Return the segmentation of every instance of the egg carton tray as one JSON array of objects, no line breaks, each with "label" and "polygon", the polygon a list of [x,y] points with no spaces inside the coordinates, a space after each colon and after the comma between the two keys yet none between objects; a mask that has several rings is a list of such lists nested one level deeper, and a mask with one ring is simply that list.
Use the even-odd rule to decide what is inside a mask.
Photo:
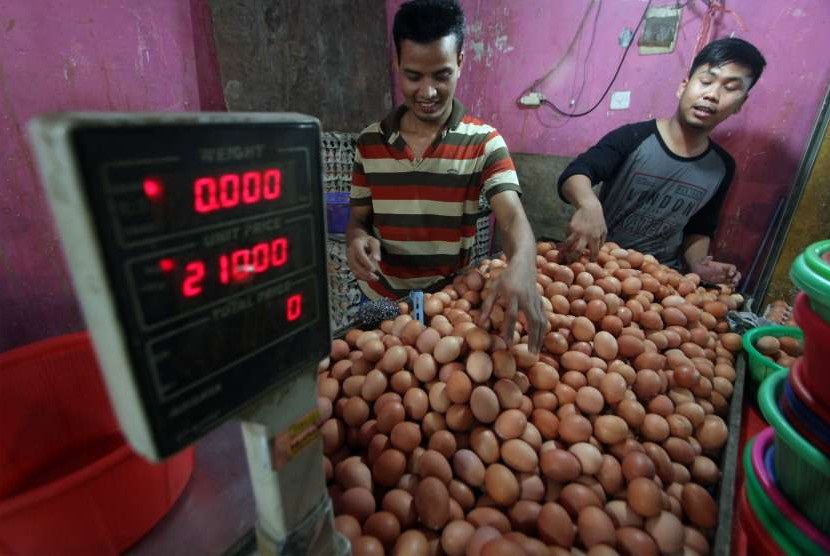
[{"label": "egg carton tray", "polygon": [[349,192],[351,185],[351,180],[355,156],[356,141],[358,134],[354,133],[329,131],[321,133],[321,154],[323,165],[323,183],[325,192]]},{"label": "egg carton tray", "polygon": [[331,237],[327,240],[327,263],[329,290],[330,320],[331,331],[337,331],[349,327],[350,323],[354,322],[362,296],[356,279],[348,267],[347,261],[345,240]]}]

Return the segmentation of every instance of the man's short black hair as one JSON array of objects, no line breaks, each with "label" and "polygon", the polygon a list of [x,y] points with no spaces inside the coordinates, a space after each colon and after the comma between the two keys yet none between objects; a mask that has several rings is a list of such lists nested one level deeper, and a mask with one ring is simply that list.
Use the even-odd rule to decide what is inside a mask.
[{"label": "man's short black hair", "polygon": [[464,12],[455,0],[412,0],[403,4],[395,15],[393,27],[393,34],[398,60],[400,60],[401,44],[403,40],[410,40],[420,44],[426,44],[450,35],[455,35],[457,52],[461,53],[464,38],[465,20]]},{"label": "man's short black hair", "polygon": [[725,38],[710,42],[696,55],[689,73],[690,79],[699,67],[706,65],[717,67],[730,63],[738,64],[749,68],[752,74],[752,81],[749,87],[750,90],[760,77],[766,64],[764,57],[754,45],[740,38]]}]

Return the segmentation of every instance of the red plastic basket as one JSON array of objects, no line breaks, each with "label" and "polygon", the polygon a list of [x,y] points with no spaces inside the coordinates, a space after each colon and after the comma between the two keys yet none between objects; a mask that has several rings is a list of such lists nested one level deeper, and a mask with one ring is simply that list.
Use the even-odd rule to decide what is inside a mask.
[{"label": "red plastic basket", "polygon": [[794,317],[804,334],[804,351],[802,359],[802,374],[804,382],[818,404],[830,409],[830,325],[826,322],[810,307],[809,300],[804,292],[799,292],[794,303]]},{"label": "red plastic basket", "polygon": [[0,355],[0,517],[0,554],[118,554],[139,540],[167,513],[184,489],[193,469],[193,448],[188,449],[160,464],[150,463],[132,451],[121,434],[106,393],[88,336],[83,332],[31,344]]},{"label": "red plastic basket", "polygon": [[815,396],[806,383],[805,368],[802,363],[803,359],[799,358],[795,362],[788,376],[789,381],[795,394],[804,405],[826,423],[830,423],[830,405],[822,404]]}]

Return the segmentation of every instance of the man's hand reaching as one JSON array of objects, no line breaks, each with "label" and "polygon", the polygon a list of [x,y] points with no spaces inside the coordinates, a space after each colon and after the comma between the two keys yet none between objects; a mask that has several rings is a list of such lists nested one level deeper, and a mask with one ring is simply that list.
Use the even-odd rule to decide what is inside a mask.
[{"label": "man's hand reaching", "polygon": [[582,254],[585,248],[589,248],[592,258],[596,257],[601,247],[605,243],[607,232],[606,224],[602,207],[598,199],[584,204],[576,210],[570,222],[569,230],[570,234],[565,243],[566,256],[577,258]]},{"label": "man's hand reaching", "polygon": [[361,235],[351,240],[348,246],[347,253],[347,259],[349,267],[358,279],[364,281],[377,281],[379,278],[377,274],[379,270],[378,264],[381,259],[380,246],[379,240],[369,235]]},{"label": "man's hand reaching", "polygon": [[489,296],[482,305],[481,313],[478,320],[479,326],[489,318],[496,301],[500,298],[505,299],[505,318],[502,331],[502,335],[509,346],[513,343],[515,327],[519,310],[523,311],[527,323],[528,349],[531,353],[538,354],[541,348],[547,322],[543,312],[540,298],[536,288],[535,273],[535,268],[530,265],[510,264],[507,269],[495,279]]},{"label": "man's hand reaching", "polygon": [[729,263],[714,261],[711,256],[707,256],[692,266],[691,270],[700,276],[703,281],[718,284],[726,284],[735,287],[740,282],[741,276],[735,265]]}]

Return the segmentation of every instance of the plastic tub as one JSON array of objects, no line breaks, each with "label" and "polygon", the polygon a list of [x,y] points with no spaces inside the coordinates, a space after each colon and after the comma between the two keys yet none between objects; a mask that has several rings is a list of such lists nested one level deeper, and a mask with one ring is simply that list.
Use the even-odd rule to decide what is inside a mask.
[{"label": "plastic tub", "polygon": [[744,448],[743,461],[745,473],[744,492],[747,499],[749,512],[757,522],[757,526],[747,533],[754,548],[754,537],[758,537],[759,543],[765,548],[764,552],[752,550],[752,554],[763,554],[772,553],[772,545],[774,545],[776,553],[793,554],[798,553],[794,545],[780,529],[778,525],[765,511],[763,505],[763,493],[753,471],[751,455],[756,439],[752,438]]},{"label": "plastic tub", "polygon": [[803,438],[784,417],[777,402],[787,376],[787,372],[778,372],[769,377],[759,388],[759,405],[764,416],[775,430],[775,464],[781,489],[787,498],[815,525],[823,532],[830,532],[830,496],[817,496],[816,493],[830,493],[830,458]]},{"label": "plastic tub", "polygon": [[328,233],[332,234],[345,234],[350,215],[350,192],[326,192],[325,196],[328,228]]},{"label": "plastic tub", "polygon": [[820,449],[825,454],[830,455],[830,451],[826,448],[818,437],[801,421],[800,421],[798,416],[787,402],[786,397],[782,397],[780,401],[781,410],[785,418],[793,427],[806,441]]},{"label": "plastic tub", "polygon": [[830,240],[824,240],[808,246],[795,260],[790,270],[790,278],[797,287],[805,292],[809,298],[810,306],[824,321],[830,323],[830,261],[826,258],[830,252]]},{"label": "plastic tub", "polygon": [[830,319],[822,319],[816,312],[811,309],[806,295],[801,291],[796,297],[794,304],[794,316],[804,335],[804,351],[802,359],[802,375],[806,386],[813,394],[818,403],[830,408],[830,323]]},{"label": "plastic tub", "polygon": [[149,531],[169,510],[185,487],[193,469],[193,449],[188,449],[160,464],[151,464],[133,452],[123,439],[112,411],[87,335],[79,333],[32,344],[0,355],[0,485],[0,554],[117,554],[123,552]]},{"label": "plastic tub", "polygon": [[830,423],[830,407],[819,403],[807,387],[804,381],[803,373],[803,369],[800,358],[794,365],[789,375],[788,381],[799,401],[805,405],[813,413],[826,423]]},{"label": "plastic tub", "polygon": [[793,543],[797,545],[803,553],[819,555],[830,553],[830,539],[820,531],[802,515],[796,507],[791,504],[776,486],[774,474],[769,465],[774,459],[774,430],[770,427],[765,430],[757,436],[751,451],[752,471],[763,496],[759,497],[764,507],[766,514],[772,517],[774,521]]},{"label": "plastic tub", "polygon": [[757,382],[761,382],[768,376],[774,373],[783,370],[787,368],[779,365],[769,357],[760,353],[754,345],[757,340],[764,336],[772,336],[778,338],[788,336],[803,340],[803,333],[798,327],[784,326],[779,326],[764,326],[755,328],[748,331],[743,335],[742,340],[743,346],[748,356],[750,371],[753,377]]},{"label": "plastic tub", "polygon": [[830,456],[830,424],[824,422],[815,414],[810,411],[796,396],[789,381],[785,381],[783,395],[780,400],[780,405],[788,420],[794,427],[812,443],[826,454]]},{"label": "plastic tub", "polygon": [[830,422],[823,421],[820,416],[812,411],[795,393],[792,383],[789,380],[784,383],[784,397],[797,415],[804,421],[809,428],[827,444],[830,445]]}]

